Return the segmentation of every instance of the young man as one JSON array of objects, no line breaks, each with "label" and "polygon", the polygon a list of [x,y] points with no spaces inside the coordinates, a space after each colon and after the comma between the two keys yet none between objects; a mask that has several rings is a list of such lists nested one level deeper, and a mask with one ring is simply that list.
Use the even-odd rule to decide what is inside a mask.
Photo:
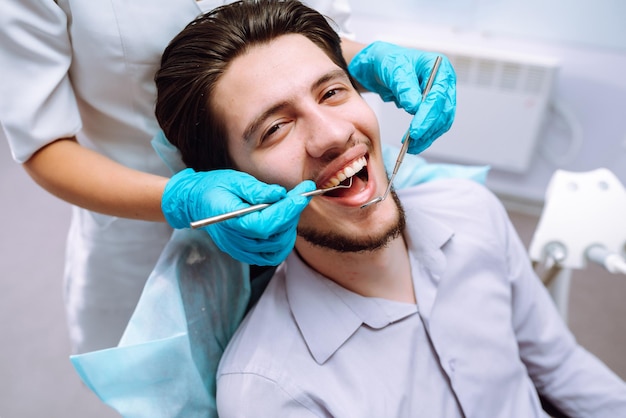
[{"label": "young man", "polygon": [[[232,4],[200,18],[175,38],[163,55],[162,67],[156,78],[158,89],[157,116],[167,138],[180,149],[185,161],[196,169],[235,168],[268,183],[276,183],[294,190],[331,186],[351,176],[352,187],[313,198],[300,216],[295,250],[279,268],[258,303],[248,315],[227,348],[218,371],[218,408],[220,417],[336,416],[341,417],[544,417],[538,392],[570,416],[626,416],[626,387],[620,379],[574,341],[530,265],[525,250],[497,199],[481,186],[462,180],[441,180],[412,188],[365,209],[360,206],[385,192],[387,184],[376,117],[357,92],[341,56],[339,40],[323,17],[295,1],[267,1]],[[222,39],[211,45],[202,39]]]}]

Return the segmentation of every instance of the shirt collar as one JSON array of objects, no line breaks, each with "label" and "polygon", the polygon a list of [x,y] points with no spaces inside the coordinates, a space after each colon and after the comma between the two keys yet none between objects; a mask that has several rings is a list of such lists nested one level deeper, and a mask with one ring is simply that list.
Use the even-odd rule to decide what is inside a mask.
[{"label": "shirt collar", "polygon": [[398,303],[390,304],[376,298],[363,297],[342,287],[308,267],[294,251],[286,261],[286,281],[287,297],[296,322],[310,351],[318,364],[326,362],[341,345],[363,324],[375,329],[383,328],[388,325],[416,312],[415,305]]}]

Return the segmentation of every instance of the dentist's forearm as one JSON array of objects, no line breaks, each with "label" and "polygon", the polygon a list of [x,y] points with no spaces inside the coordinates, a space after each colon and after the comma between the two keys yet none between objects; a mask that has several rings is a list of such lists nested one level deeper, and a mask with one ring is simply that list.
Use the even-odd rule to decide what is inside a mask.
[{"label": "dentist's forearm", "polygon": [[[367,46],[365,44],[361,43],[344,38],[343,37],[341,41],[342,50],[342,54],[348,65],[349,65],[351,61],[357,53]],[[364,92],[369,91],[366,89],[355,80],[357,84],[359,91]]]},{"label": "dentist's forearm", "polygon": [[360,43],[346,38],[342,38],[341,40],[342,54],[348,65],[352,59],[356,54],[366,46],[366,44]]},{"label": "dentist's forearm", "polygon": [[82,146],[73,138],[62,138],[42,148],[23,164],[26,171],[40,186],[52,194],[67,202],[93,211],[113,216],[150,221],[165,221],[161,209],[161,198],[168,179],[163,177],[128,168],[94,151]]}]

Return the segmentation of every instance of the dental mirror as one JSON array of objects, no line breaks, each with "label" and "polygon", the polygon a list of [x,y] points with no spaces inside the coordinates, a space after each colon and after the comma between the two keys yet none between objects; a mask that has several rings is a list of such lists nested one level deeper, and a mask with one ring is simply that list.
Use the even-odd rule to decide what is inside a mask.
[{"label": "dental mirror", "polygon": [[[216,223],[264,209],[272,205],[269,203],[260,204],[254,205],[241,209],[196,221],[190,223],[190,227],[193,229],[197,229]],[[313,190],[313,191],[302,193],[301,196],[317,196],[333,190],[344,188],[350,188],[352,185],[352,178],[351,176],[346,184],[341,183],[335,186],[327,188]]]},{"label": "dental mirror", "polygon": [[[361,206],[362,209],[374,204],[379,203],[386,199],[392,187],[393,181],[397,173],[405,155],[407,152],[411,140],[410,135],[410,131],[408,131],[404,138],[403,144],[396,162],[386,190],[384,194],[375,198]],[[432,71],[427,81],[426,87],[424,89],[422,95],[422,102],[426,98],[431,88],[440,65],[442,59],[439,55],[435,61]]]}]

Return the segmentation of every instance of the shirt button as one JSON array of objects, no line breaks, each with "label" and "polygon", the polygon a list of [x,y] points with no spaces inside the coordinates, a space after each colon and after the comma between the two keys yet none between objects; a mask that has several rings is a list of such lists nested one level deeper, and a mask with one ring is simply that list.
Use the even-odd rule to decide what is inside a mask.
[{"label": "shirt button", "polygon": [[456,360],[452,359],[448,361],[449,369],[451,373],[454,373],[455,371],[455,361]]}]

